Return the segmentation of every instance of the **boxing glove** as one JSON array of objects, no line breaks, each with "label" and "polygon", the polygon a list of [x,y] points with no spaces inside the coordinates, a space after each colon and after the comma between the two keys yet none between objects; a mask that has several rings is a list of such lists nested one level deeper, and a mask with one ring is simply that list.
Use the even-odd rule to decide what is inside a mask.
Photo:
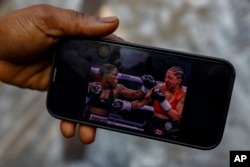
[{"label": "boxing glove", "polygon": [[153,88],[156,84],[156,82],[154,78],[152,77],[154,76],[148,75],[143,75],[142,74],[141,79],[143,83],[143,86],[141,88],[142,92],[146,94],[147,93],[149,89]]},{"label": "boxing glove", "polygon": [[96,86],[92,86],[89,90],[88,94],[88,98],[92,99],[98,97],[99,99],[101,92],[101,86],[99,85],[94,85]]},{"label": "boxing glove", "polygon": [[131,110],[132,105],[131,102],[118,100],[115,100],[112,104],[112,112],[118,112],[122,110],[132,111]]},{"label": "boxing glove", "polygon": [[161,89],[157,88],[156,88],[152,91],[151,98],[160,102],[160,104],[164,111],[168,111],[172,108],[170,103],[166,100],[165,96],[162,91]]}]

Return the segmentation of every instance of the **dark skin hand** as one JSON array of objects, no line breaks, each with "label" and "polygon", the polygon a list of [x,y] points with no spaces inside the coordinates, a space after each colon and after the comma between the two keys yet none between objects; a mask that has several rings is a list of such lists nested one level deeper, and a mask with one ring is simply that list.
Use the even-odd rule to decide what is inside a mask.
[{"label": "dark skin hand", "polygon": [[[60,38],[67,36],[103,37],[108,36],[109,39],[120,39],[114,35],[110,35],[115,31],[119,24],[119,20],[115,17],[98,18],[71,10],[62,9],[47,5],[36,5],[12,12],[2,16],[0,16],[0,63],[0,81],[19,87],[42,91],[46,91],[48,88],[49,79],[51,68],[51,64],[52,56],[51,51]],[[94,141],[95,137],[96,128],[81,124],[78,128],[79,137],[82,142],[86,144],[92,143]],[[72,122],[62,120],[60,126],[61,131],[64,136],[68,138],[73,137],[77,128],[77,124]]]}]

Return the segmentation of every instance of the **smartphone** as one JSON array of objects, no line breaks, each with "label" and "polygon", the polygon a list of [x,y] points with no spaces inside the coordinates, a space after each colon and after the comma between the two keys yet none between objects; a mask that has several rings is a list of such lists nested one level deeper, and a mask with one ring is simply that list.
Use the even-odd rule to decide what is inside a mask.
[{"label": "smartphone", "polygon": [[213,149],[219,144],[222,138],[230,103],[231,96],[235,77],[235,70],[231,63],[225,60],[211,57],[152,47],[123,42],[101,39],[76,38],[65,38],[59,43],[54,52],[54,56],[47,98],[47,108],[50,114],[58,119],[62,119],[90,125],[115,131],[139,136],[147,138],[205,150]]}]

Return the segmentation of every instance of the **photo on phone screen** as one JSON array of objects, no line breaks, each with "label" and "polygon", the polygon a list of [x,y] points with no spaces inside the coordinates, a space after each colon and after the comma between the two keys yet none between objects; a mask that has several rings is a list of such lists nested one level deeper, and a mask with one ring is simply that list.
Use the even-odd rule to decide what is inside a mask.
[{"label": "photo on phone screen", "polygon": [[[202,60],[171,52],[163,52],[152,49],[104,41],[84,40],[70,40],[60,45],[56,51],[54,60],[52,77],[48,96],[47,105],[51,114],[60,119],[65,119],[88,124],[145,137],[187,145],[195,145],[203,147],[214,145],[220,140],[224,125],[229,103],[234,76],[232,72],[228,70],[228,66],[219,61]],[[214,91],[220,90],[221,95],[215,97],[209,93],[209,88],[215,88]],[[222,109],[216,118],[212,117],[207,117],[210,121],[207,122],[202,115],[212,115]],[[220,106],[214,106],[221,97],[226,102]],[[216,125],[209,127],[208,122],[217,120]],[[206,138],[210,141],[199,141]],[[227,83],[226,89],[223,83]],[[201,117],[197,119],[197,115],[201,115]],[[216,81],[220,82],[215,86]],[[200,118],[203,122],[199,123]],[[195,100],[197,104],[193,105]]]},{"label": "photo on phone screen", "polygon": [[[86,108],[84,111],[84,115],[90,121],[102,123],[139,131],[148,134],[162,136],[168,136],[177,137],[186,94],[188,78],[191,66],[188,62],[180,62],[177,60],[170,60],[166,61],[166,57],[162,58],[161,55],[156,55],[141,51],[134,51],[130,49],[121,49],[117,48],[120,54],[120,60],[126,60],[126,57],[133,57],[133,62],[120,62],[117,66],[107,63],[100,65],[93,65],[91,68],[91,78],[88,84],[88,91],[85,102]],[[107,46],[103,45],[98,48],[100,55],[105,54],[109,54],[108,51]]]}]

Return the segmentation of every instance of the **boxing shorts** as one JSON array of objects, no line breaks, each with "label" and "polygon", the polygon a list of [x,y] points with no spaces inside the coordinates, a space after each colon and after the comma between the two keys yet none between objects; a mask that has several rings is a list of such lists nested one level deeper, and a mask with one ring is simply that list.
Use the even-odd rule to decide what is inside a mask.
[{"label": "boxing shorts", "polygon": [[153,115],[152,114],[152,118],[146,122],[145,126],[145,130],[150,133],[152,133],[156,135],[163,136],[171,136],[179,131],[179,126],[176,122],[169,120],[165,120],[158,118]]}]

